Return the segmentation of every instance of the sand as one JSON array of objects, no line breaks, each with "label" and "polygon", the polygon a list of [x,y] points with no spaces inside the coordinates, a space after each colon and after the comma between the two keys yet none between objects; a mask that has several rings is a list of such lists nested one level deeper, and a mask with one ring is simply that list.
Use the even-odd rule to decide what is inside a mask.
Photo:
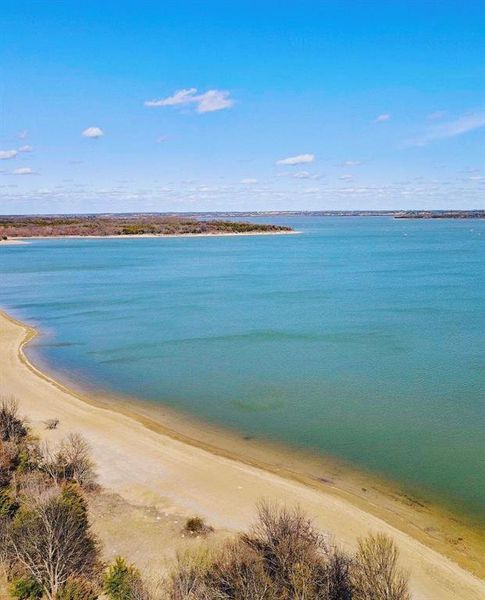
[{"label": "sand", "polygon": [[281,231],[258,231],[236,232],[189,233],[163,234],[127,234],[105,235],[52,235],[42,236],[40,235],[11,238],[0,241],[0,245],[6,245],[28,243],[32,240],[59,239],[81,239],[85,240],[94,239],[111,239],[170,238],[188,238],[225,237],[267,236],[300,234],[300,231],[293,230],[287,231],[283,230]]},{"label": "sand", "polygon": [[[401,563],[409,572],[413,597],[417,600],[480,600],[485,598],[485,582],[412,535],[412,528],[405,532],[377,515],[337,493],[314,488],[296,480],[208,450],[162,433],[112,407],[97,405],[42,373],[25,358],[22,348],[35,334],[34,330],[0,313],[0,394],[17,397],[22,413],[28,415],[34,430],[55,440],[73,431],[81,433],[91,445],[101,484],[108,493],[117,495],[123,502],[167,515],[202,515],[214,526],[223,530],[237,530],[247,527],[254,517],[254,505],[261,499],[283,502],[288,505],[299,504],[315,521],[319,527],[337,540],[342,547],[350,548],[354,546],[357,538],[371,531],[383,531],[394,538],[401,552]],[[61,421],[58,430],[46,432],[42,421],[55,417]],[[163,544],[170,544],[170,539],[165,539]]]}]

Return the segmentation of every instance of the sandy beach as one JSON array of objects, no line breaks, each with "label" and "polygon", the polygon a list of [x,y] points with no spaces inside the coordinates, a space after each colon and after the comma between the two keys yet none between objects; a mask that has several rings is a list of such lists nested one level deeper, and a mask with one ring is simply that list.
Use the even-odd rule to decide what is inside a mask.
[{"label": "sandy beach", "polygon": [[[401,515],[395,514],[393,519],[376,505],[371,511],[356,497],[328,487],[311,486],[285,473],[261,468],[253,461],[249,464],[223,453],[211,451],[201,443],[196,444],[148,425],[146,417],[136,418],[111,404],[100,405],[94,397],[83,397],[40,371],[28,361],[22,349],[36,334],[34,330],[0,313],[0,395],[16,397],[19,401],[22,413],[29,417],[33,429],[41,435],[57,440],[72,431],[79,432],[88,440],[98,467],[100,483],[108,493],[117,495],[134,508],[159,511],[164,514],[202,515],[216,528],[232,531],[247,527],[254,517],[254,508],[259,499],[275,500],[290,505],[299,504],[315,521],[322,530],[335,537],[342,546],[353,547],[357,538],[371,531],[382,531],[392,535],[400,549],[402,565],[410,572],[411,589],[416,600],[478,600],[485,597],[485,582],[450,558],[456,558],[456,541],[450,540],[446,555],[433,546],[432,537],[424,543],[422,530],[406,525]],[[461,548],[460,563],[473,565],[475,572],[483,573],[483,563],[477,555],[478,542],[474,541],[468,554]],[[43,421],[54,417],[60,420],[59,429],[46,432]],[[127,530],[140,537],[138,546],[143,546],[143,529],[126,523]],[[170,545],[171,539],[163,539],[164,546]]]},{"label": "sandy beach", "polygon": [[60,239],[83,239],[87,240],[92,239],[111,239],[141,239],[145,238],[149,239],[156,238],[195,238],[218,237],[237,237],[260,236],[289,235],[300,234],[300,231],[293,230],[289,231],[260,231],[238,232],[191,233],[163,234],[130,234],[108,235],[60,235],[38,236],[11,238],[0,241],[0,245],[25,244],[33,240]]}]

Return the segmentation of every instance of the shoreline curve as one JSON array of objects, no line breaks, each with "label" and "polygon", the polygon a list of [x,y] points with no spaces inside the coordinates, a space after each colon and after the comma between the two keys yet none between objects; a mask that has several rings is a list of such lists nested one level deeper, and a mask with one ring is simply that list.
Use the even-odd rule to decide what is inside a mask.
[{"label": "shoreline curve", "polygon": [[[479,554],[465,553],[453,544],[433,543],[432,535],[427,539],[422,530],[397,511],[398,505],[378,506],[379,494],[369,502],[345,489],[340,489],[328,481],[316,481],[281,464],[266,463],[191,437],[157,421],[153,415],[138,413],[124,403],[119,404],[74,391],[34,365],[25,354],[24,347],[38,335],[37,329],[19,321],[0,310],[0,394],[18,397],[22,411],[31,416],[33,429],[44,435],[41,425],[46,418],[57,416],[61,422],[59,432],[48,433],[54,437],[63,435],[69,430],[79,430],[92,445],[94,458],[99,466],[101,485],[138,505],[175,508],[189,514],[203,514],[218,526],[236,530],[247,525],[254,515],[254,502],[263,497],[301,505],[322,529],[330,532],[343,545],[352,546],[357,538],[370,529],[385,531],[394,537],[401,551],[403,565],[411,571],[411,586],[417,599],[451,600],[455,598],[475,600],[485,596],[485,581],[470,573],[473,571],[483,577],[485,569]],[[481,539],[479,535],[476,540],[466,540],[480,553]]]}]

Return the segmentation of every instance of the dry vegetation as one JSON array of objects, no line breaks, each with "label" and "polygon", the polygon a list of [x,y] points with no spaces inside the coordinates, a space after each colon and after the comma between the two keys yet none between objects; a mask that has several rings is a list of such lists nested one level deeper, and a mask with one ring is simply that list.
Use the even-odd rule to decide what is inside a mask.
[{"label": "dry vegetation", "polygon": [[[0,402],[0,564],[6,573],[11,597],[21,600],[94,600],[101,596],[116,600],[409,600],[406,578],[398,566],[398,551],[391,539],[381,534],[371,535],[361,541],[355,554],[346,553],[328,541],[299,509],[288,509],[266,504],[259,505],[257,520],[249,532],[240,534],[215,550],[204,545],[179,557],[169,576],[146,580],[137,568],[118,556],[110,565],[103,564],[100,543],[92,531],[86,499],[97,490],[95,469],[86,442],[77,434],[68,435],[56,448],[40,443],[31,433],[14,400],[5,399]],[[199,516],[186,520],[184,531],[196,535],[209,535],[213,530]]]},{"label": "dry vegetation", "polygon": [[201,221],[191,218],[172,217],[157,215],[138,215],[130,216],[108,215],[99,215],[87,216],[79,215],[75,216],[10,216],[0,217],[0,237],[6,238],[25,237],[78,236],[152,235],[212,234],[223,233],[265,233],[291,231],[289,227],[282,226],[219,220],[209,220]]}]

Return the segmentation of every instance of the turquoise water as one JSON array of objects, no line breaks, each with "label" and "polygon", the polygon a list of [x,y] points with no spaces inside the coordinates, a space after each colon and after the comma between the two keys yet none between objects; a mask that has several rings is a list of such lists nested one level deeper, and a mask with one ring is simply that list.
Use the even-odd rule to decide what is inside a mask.
[{"label": "turquoise water", "polygon": [[477,517],[485,505],[484,303],[485,283],[485,221],[411,221],[386,218],[301,218],[269,218],[293,226],[304,233],[293,236],[94,240],[40,240],[24,246],[6,246],[0,249],[0,304],[19,317],[41,326],[46,333],[31,351],[59,368],[104,388],[180,408],[211,421],[236,427],[244,434],[284,441],[337,457],[400,482],[405,487]]}]

